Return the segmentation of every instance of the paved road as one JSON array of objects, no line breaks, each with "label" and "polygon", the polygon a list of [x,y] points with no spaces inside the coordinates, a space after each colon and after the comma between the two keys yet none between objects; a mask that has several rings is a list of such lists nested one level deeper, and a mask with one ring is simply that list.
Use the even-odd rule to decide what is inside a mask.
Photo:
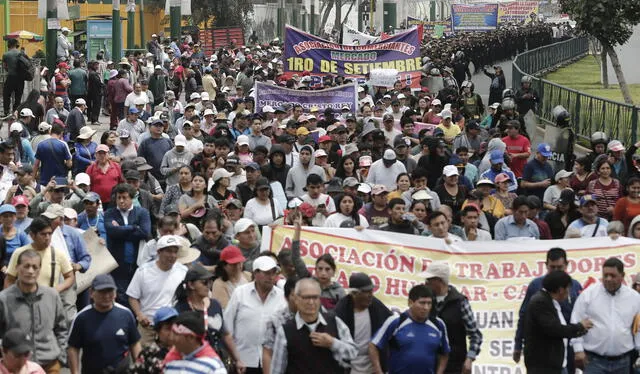
[{"label": "paved road", "polygon": [[[475,85],[475,92],[479,94],[482,98],[483,102],[486,106],[493,104],[488,102],[489,94],[489,87],[491,82],[489,78],[480,70],[475,74],[473,75],[472,80]],[[512,60],[508,60],[495,64],[502,67],[505,74],[506,84],[507,88],[511,88],[512,72]],[[473,71],[473,68],[470,69]]]}]

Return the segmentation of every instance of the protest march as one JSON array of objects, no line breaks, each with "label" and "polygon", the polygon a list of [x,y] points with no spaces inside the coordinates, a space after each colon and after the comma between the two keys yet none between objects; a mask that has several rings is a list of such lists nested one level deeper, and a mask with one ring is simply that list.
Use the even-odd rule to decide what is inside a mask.
[{"label": "protest march", "polygon": [[[586,154],[535,138],[542,97],[526,74],[518,83],[507,82],[501,63],[520,53],[573,37],[568,27],[538,22],[538,2],[529,1],[500,4],[453,4],[449,21],[426,21],[409,17],[404,28],[374,34],[344,24],[340,43],[286,25],[283,39],[235,44],[205,52],[204,43],[189,35],[177,40],[153,33],[145,51],[131,50],[120,60],[111,62],[102,50],[94,60],[68,42],[69,28],[59,30],[56,68],[33,70],[17,39],[10,39],[2,61],[7,74],[3,88],[3,124],[0,130],[0,255],[4,288],[0,293],[1,373],[193,373],[510,374],[637,373],[640,342],[640,217],[640,143],[626,144],[601,130],[589,136]],[[557,128],[571,129],[568,110],[559,106],[555,111]],[[473,78],[490,82],[488,96],[477,92]]]}]

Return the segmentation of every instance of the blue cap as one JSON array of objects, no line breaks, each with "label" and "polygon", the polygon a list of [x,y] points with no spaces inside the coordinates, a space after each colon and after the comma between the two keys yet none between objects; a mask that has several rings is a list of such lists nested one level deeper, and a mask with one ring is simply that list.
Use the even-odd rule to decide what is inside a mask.
[{"label": "blue cap", "polygon": [[6,213],[11,213],[16,214],[16,210],[14,206],[10,204],[4,204],[0,206],[0,215]]},{"label": "blue cap", "polygon": [[153,321],[154,326],[157,326],[163,322],[164,322],[170,319],[175,318],[179,315],[176,309],[172,307],[164,306],[166,307],[162,307],[157,310],[154,316]]},{"label": "blue cap", "polygon": [[260,170],[260,166],[255,162],[250,162],[245,165],[245,169],[250,168],[254,170]]},{"label": "blue cap", "polygon": [[490,154],[490,162],[493,164],[504,163],[504,154],[502,151],[498,150],[492,150]]},{"label": "blue cap", "polygon": [[139,110],[137,108],[133,107],[131,108],[130,108],[128,112],[130,113],[128,114],[138,114],[139,112]]},{"label": "blue cap", "polygon": [[96,203],[100,201],[100,196],[95,192],[90,192],[86,194],[82,201],[87,201],[91,202]]},{"label": "blue cap", "polygon": [[92,282],[92,289],[97,291],[101,290],[110,289],[117,289],[117,287],[114,280],[112,276],[108,274],[103,274],[96,276]]},{"label": "blue cap", "polygon": [[549,144],[545,143],[540,143],[537,148],[537,152],[541,154],[542,156],[547,157],[547,158],[552,156],[551,148]]},{"label": "blue cap", "polygon": [[596,200],[597,202],[596,196],[589,194],[582,196],[579,201],[581,207],[585,205],[590,202],[596,203]]},{"label": "blue cap", "polygon": [[212,72],[212,68],[208,66],[206,68],[205,66],[204,72],[206,73],[210,73]]}]

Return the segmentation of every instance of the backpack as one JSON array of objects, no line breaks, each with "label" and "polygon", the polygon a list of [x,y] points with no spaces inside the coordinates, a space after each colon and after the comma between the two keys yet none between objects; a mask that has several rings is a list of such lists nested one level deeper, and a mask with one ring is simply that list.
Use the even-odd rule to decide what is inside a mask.
[{"label": "backpack", "polygon": [[32,81],[35,76],[35,67],[31,60],[24,54],[20,53],[18,57],[17,66],[17,70],[22,79],[26,81]]}]

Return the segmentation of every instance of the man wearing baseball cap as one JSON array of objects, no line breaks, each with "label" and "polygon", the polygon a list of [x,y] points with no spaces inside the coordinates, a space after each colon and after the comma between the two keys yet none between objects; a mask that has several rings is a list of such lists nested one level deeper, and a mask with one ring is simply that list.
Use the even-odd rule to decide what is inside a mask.
[{"label": "man wearing baseball cap", "polygon": [[140,341],[141,337],[136,326],[136,319],[131,311],[115,302],[117,287],[113,278],[107,274],[102,274],[95,277],[91,285],[90,295],[93,303],[76,314],[71,325],[69,340],[69,366],[72,373],[80,373],[80,351],[82,351],[82,373],[99,373],[110,369],[114,370],[125,367],[130,363],[126,352],[135,360],[141,350]]},{"label": "man wearing baseball cap", "polygon": [[[433,306],[437,316],[444,321],[447,327],[448,338],[451,349],[445,371],[447,373],[471,373],[473,363],[479,354],[483,339],[482,334],[478,327],[468,299],[453,286],[449,284],[450,268],[448,262],[434,261],[428,266],[426,271],[420,275],[425,279],[427,284],[433,291],[435,295],[435,302]],[[467,347],[467,337],[470,342]]]},{"label": "man wearing baseball cap", "polygon": [[382,159],[375,161],[371,166],[366,181],[371,184],[380,184],[385,186],[389,189],[393,188],[395,185],[397,177],[399,174],[407,172],[405,165],[401,162],[397,160],[396,154],[393,149],[385,149]]},{"label": "man wearing baseball cap", "polygon": [[29,360],[31,353],[31,349],[28,338],[26,333],[17,328],[12,328],[6,332],[2,338],[2,358],[0,361],[0,372],[5,373],[44,373],[44,369],[38,364]]},{"label": "man wearing baseball cap", "polygon": [[178,253],[185,244],[183,238],[173,235],[166,235],[159,238],[156,244],[157,252],[157,261],[148,262],[137,269],[127,289],[126,293],[129,298],[129,302],[139,324],[139,329],[142,336],[141,344],[144,347],[152,343],[154,334],[152,327],[153,316],[159,308],[170,304],[176,288],[182,283],[187,271],[187,267],[178,261]]},{"label": "man wearing baseball cap", "polygon": [[179,314],[172,327],[173,339],[174,348],[169,353],[166,359],[167,364],[164,370],[164,374],[196,373],[219,374],[226,374],[227,372],[224,365],[215,351],[207,342],[202,342],[206,332],[201,313],[196,311],[186,311]]},{"label": "man wearing baseball cap", "polygon": [[548,161],[552,154],[550,145],[546,143],[542,143],[538,145],[536,154],[534,158],[525,164],[522,176],[521,187],[525,190],[527,195],[537,195],[542,201],[546,188],[551,184],[554,179],[554,173],[552,168]]},{"label": "man wearing baseball cap", "polygon": [[383,117],[383,126],[382,130],[384,134],[387,145],[393,148],[393,143],[395,138],[399,135],[401,135],[401,132],[395,128],[395,120],[394,116],[390,113],[386,113]]},{"label": "man wearing baseball cap", "polygon": [[252,266],[255,281],[237,287],[233,293],[224,313],[225,326],[234,339],[241,361],[247,366],[246,373],[253,374],[261,373],[262,359],[262,344],[265,326],[264,322],[270,319],[274,314],[287,305],[282,289],[274,286],[275,275],[280,270],[274,258],[269,255],[262,255],[254,260]]},{"label": "man wearing baseball cap", "polygon": [[[350,292],[338,302],[334,311],[336,316],[340,318],[346,325],[349,329],[354,341],[358,348],[358,356],[350,362],[352,370],[361,373],[370,373],[374,370],[368,355],[368,346],[375,333],[392,313],[382,302],[373,295],[375,287],[370,277],[364,273],[356,272],[351,274],[349,281],[349,286]],[[382,368],[386,371],[386,354],[383,354],[381,361]],[[370,334],[366,334],[356,333],[361,331],[370,332]]]},{"label": "man wearing baseball cap", "polygon": [[28,216],[29,210],[29,200],[26,195],[17,195],[12,198],[11,203],[16,209],[16,220],[14,223],[14,227],[19,230],[25,232],[33,220],[34,219]]},{"label": "man wearing baseball cap", "polygon": [[125,108],[126,114],[127,112],[126,118],[122,119],[118,124],[116,130],[119,134],[123,129],[128,131],[133,142],[138,143],[138,139],[141,134],[145,132],[146,127],[143,121],[139,119],[140,111],[134,107],[129,108]]},{"label": "man wearing baseball cap", "polygon": [[582,217],[573,221],[568,225],[567,229],[571,228],[579,230],[582,237],[586,238],[591,237],[602,237],[607,236],[607,229],[609,222],[605,219],[598,216],[597,199],[595,195],[587,194],[581,197],[579,201],[579,212],[581,213]]}]

